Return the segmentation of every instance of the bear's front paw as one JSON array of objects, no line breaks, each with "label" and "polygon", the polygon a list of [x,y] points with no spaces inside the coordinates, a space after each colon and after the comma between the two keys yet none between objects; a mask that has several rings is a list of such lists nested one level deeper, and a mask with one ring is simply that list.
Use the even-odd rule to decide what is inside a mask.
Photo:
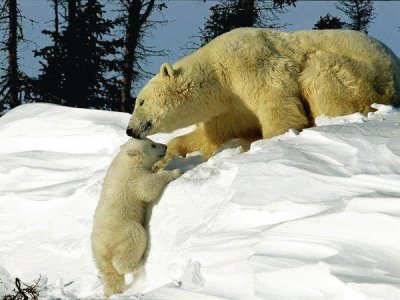
[{"label": "bear's front paw", "polygon": [[169,159],[166,159],[164,156],[164,158],[153,165],[152,170],[153,172],[157,172],[165,167]]}]

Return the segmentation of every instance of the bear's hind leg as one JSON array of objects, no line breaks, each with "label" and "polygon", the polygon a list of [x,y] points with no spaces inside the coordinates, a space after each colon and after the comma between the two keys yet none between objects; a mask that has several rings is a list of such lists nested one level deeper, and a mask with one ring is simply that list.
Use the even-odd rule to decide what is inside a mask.
[{"label": "bear's hind leg", "polygon": [[116,245],[113,252],[113,256],[112,263],[115,269],[121,274],[129,273],[134,272],[141,267],[143,263],[142,258],[147,246],[147,232],[140,223],[134,222],[127,226],[124,230],[123,238],[120,243]]},{"label": "bear's hind leg", "polygon": [[309,59],[300,77],[300,82],[303,95],[309,106],[312,116],[316,117],[323,114],[330,116],[334,116],[345,115],[357,112],[366,113],[372,110],[371,104],[375,102],[377,103],[388,104],[393,100],[394,94],[393,81],[389,78],[384,78],[384,72],[381,72],[374,67],[365,62],[338,55],[325,53],[321,53],[313,56]]},{"label": "bear's hind leg", "polygon": [[125,279],[124,274],[120,274],[113,266],[111,262],[112,261],[105,261],[98,264],[99,269],[101,274],[102,274],[103,288],[104,294],[108,297],[112,295],[122,293],[125,289]]}]

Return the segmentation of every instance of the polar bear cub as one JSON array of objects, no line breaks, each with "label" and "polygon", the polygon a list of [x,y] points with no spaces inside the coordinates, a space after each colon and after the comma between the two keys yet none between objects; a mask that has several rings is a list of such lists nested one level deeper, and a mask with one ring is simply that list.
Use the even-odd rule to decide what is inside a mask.
[{"label": "polar bear cub", "polygon": [[180,170],[167,171],[163,170],[156,173],[151,172],[152,166],[164,156],[167,149],[165,145],[155,143],[149,139],[130,139],[127,143],[121,146],[121,150],[111,164],[104,181],[100,198],[94,217],[92,236],[92,246],[93,254],[96,264],[102,275],[104,286],[104,292],[106,296],[123,292],[125,288],[125,281],[124,274],[134,271],[139,268],[142,258],[147,246],[147,232],[143,226],[145,215],[146,204],[157,199],[165,186],[181,175]]}]

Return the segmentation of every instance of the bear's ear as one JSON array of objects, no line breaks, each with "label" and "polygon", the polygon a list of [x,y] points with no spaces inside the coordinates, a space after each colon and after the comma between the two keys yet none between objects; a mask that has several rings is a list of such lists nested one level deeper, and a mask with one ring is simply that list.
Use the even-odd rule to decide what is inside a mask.
[{"label": "bear's ear", "polygon": [[171,78],[175,77],[176,73],[172,66],[171,65],[167,63],[163,63],[160,68],[160,73],[162,76],[166,76],[170,78]]}]

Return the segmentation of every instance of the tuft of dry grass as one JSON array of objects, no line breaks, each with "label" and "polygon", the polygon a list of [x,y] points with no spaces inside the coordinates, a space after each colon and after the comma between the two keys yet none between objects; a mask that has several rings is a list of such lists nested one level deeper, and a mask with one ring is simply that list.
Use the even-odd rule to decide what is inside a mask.
[{"label": "tuft of dry grass", "polygon": [[27,284],[23,282],[18,278],[15,278],[15,287],[13,290],[14,294],[10,294],[6,295],[1,299],[4,300],[37,300],[39,296],[38,288],[38,284],[39,284],[41,278],[39,276],[39,279],[33,283],[31,284]]}]

